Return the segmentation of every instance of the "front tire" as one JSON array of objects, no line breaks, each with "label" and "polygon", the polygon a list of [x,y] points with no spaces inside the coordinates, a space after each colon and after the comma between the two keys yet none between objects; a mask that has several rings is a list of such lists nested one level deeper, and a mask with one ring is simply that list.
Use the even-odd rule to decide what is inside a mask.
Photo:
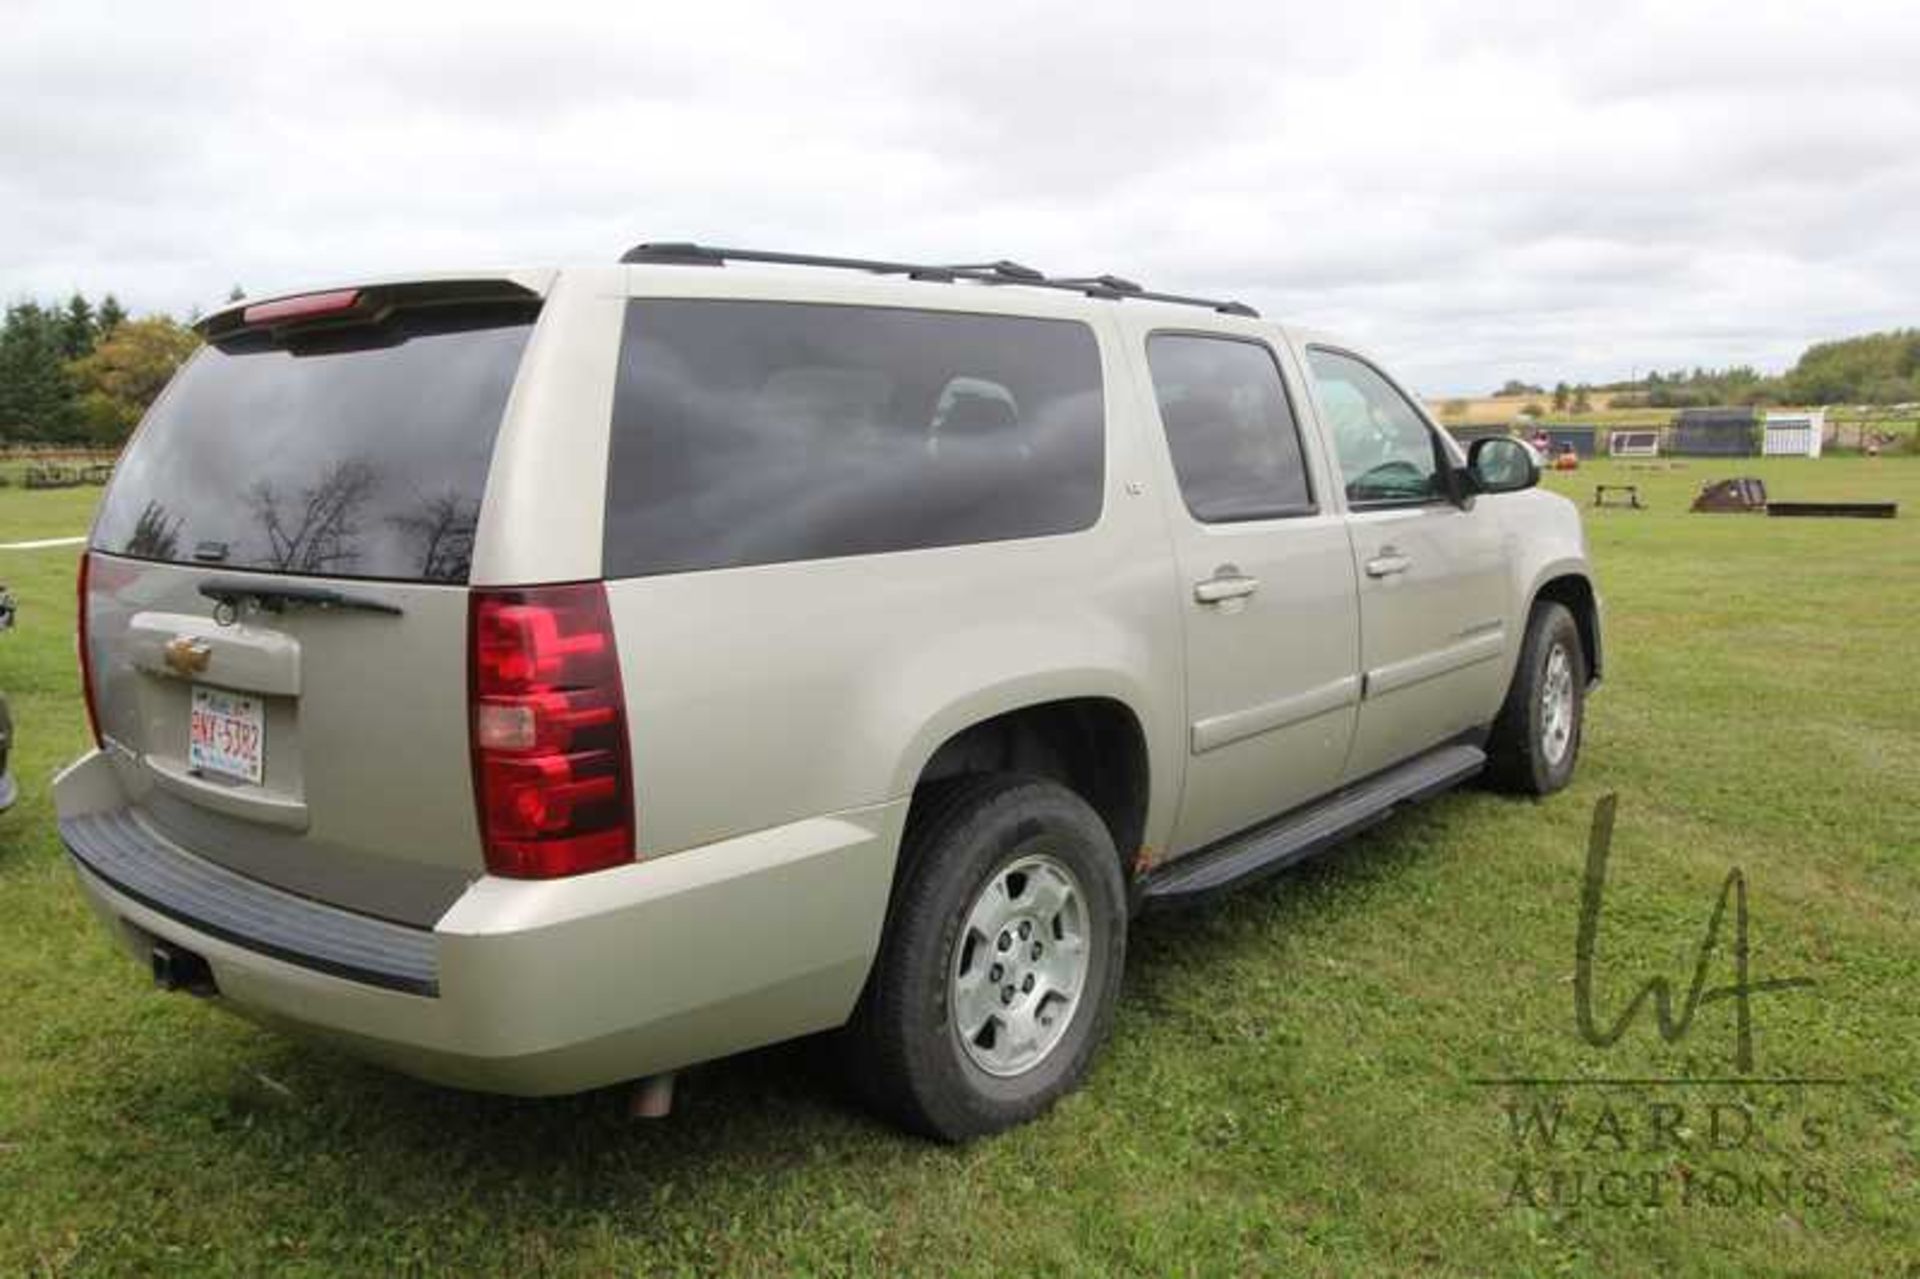
[{"label": "front tire", "polygon": [[1582,736],[1587,678],[1587,661],[1574,617],[1564,605],[1544,600],[1533,608],[1510,690],[1490,736],[1488,778],[1499,789],[1539,797],[1565,788],[1573,776]]},{"label": "front tire", "polygon": [[1082,1081],[1110,1028],[1124,964],[1127,909],[1119,858],[1103,821],[1078,795],[1050,781],[993,775],[945,783],[918,799],[902,851],[906,867],[876,966],[847,1034],[855,1075],[876,1107],[912,1131],[947,1141],[963,1141],[1002,1130],[1037,1116]]}]

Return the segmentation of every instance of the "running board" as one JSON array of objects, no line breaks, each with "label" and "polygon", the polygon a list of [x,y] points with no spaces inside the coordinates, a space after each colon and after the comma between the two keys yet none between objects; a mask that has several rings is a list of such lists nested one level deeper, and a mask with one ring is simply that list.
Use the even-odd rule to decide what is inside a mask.
[{"label": "running board", "polygon": [[1440,747],[1286,815],[1189,854],[1148,874],[1139,900],[1145,909],[1187,905],[1289,867],[1388,817],[1395,809],[1449,789],[1482,771],[1487,760],[1484,751],[1472,745],[1457,744]]}]

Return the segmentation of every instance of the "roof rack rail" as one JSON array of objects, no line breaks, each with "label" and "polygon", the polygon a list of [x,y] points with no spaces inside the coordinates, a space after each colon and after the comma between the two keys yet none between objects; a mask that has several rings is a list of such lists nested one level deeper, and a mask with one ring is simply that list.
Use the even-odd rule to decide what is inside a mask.
[{"label": "roof rack rail", "polygon": [[880,275],[897,275],[920,281],[947,283],[964,280],[988,284],[1011,284],[1068,291],[1111,300],[1134,299],[1202,307],[1231,315],[1258,319],[1259,311],[1241,302],[1148,291],[1135,282],[1115,275],[1050,278],[1035,268],[1004,259],[996,262],[946,265],[911,263],[708,246],[689,242],[646,242],[629,249],[619,259],[622,264],[720,266],[730,261],[854,270]]},{"label": "roof rack rail", "polygon": [[1103,274],[1098,276],[1084,277],[1062,278],[1059,283],[1076,286],[1096,285],[1114,292],[1137,295],[1145,292],[1143,286],[1131,280],[1109,274]]}]

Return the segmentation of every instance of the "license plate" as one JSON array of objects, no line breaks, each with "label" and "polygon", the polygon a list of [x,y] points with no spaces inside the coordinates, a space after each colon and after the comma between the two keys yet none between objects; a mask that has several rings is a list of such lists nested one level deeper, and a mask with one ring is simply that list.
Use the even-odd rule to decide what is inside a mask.
[{"label": "license plate", "polygon": [[188,765],[191,771],[217,774],[258,784],[263,781],[264,719],[261,700],[229,691],[195,686],[192,692]]}]

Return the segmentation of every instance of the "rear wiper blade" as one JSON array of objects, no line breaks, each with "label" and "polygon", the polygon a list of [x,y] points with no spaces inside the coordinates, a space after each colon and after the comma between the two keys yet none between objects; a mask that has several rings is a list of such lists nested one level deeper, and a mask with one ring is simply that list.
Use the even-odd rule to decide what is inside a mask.
[{"label": "rear wiper blade", "polygon": [[290,585],[273,585],[227,579],[211,579],[198,587],[200,595],[237,610],[249,606],[268,612],[279,613],[289,606],[308,606],[323,609],[353,610],[396,616],[403,615],[403,608],[383,600],[324,588]]}]

